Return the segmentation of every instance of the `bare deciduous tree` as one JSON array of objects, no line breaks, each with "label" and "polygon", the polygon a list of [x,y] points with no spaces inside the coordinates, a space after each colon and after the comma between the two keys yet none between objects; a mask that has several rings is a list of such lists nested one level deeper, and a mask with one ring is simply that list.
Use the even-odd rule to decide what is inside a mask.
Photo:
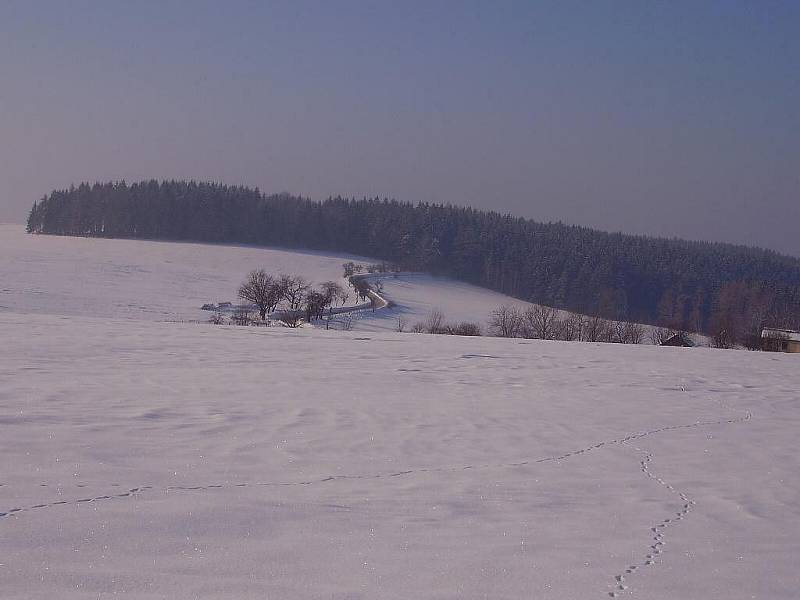
[{"label": "bare deciduous tree", "polygon": [[558,311],[550,307],[544,306],[536,305],[526,308],[521,317],[521,332],[523,337],[537,339],[555,339]]},{"label": "bare deciduous tree", "polygon": [[631,344],[641,344],[644,338],[644,328],[640,323],[625,322],[624,333],[624,343]]},{"label": "bare deciduous tree", "polygon": [[337,283],[332,281],[328,281],[321,284],[321,290],[326,300],[326,306],[335,304],[340,301],[345,293],[344,289]]},{"label": "bare deciduous tree", "polygon": [[302,277],[294,277],[285,275],[281,275],[280,279],[283,299],[286,300],[288,311],[298,311],[302,307],[306,293],[310,286],[306,280]]},{"label": "bare deciduous tree", "polygon": [[302,323],[302,311],[298,310],[294,310],[290,311],[289,310],[281,312],[281,321],[286,327],[293,328],[299,328]]},{"label": "bare deciduous tree", "polygon": [[609,342],[613,341],[613,335],[611,323],[598,315],[594,315],[585,319],[583,334],[584,341],[593,342]]},{"label": "bare deciduous tree", "polygon": [[495,335],[509,338],[516,337],[519,333],[521,321],[520,314],[516,307],[507,305],[502,305],[492,312],[489,324],[492,331]]},{"label": "bare deciduous tree", "polygon": [[612,342],[616,343],[627,344],[640,344],[644,336],[644,330],[643,326],[637,323],[633,323],[624,321],[615,321],[611,323]]},{"label": "bare deciduous tree", "polygon": [[444,315],[442,311],[438,309],[433,309],[429,314],[424,323],[425,331],[428,333],[439,333],[442,331],[444,323]]},{"label": "bare deciduous tree", "polygon": [[324,293],[310,288],[305,295],[305,310],[307,323],[312,321],[312,320],[321,318],[329,301],[328,296]]},{"label": "bare deciduous tree", "polygon": [[622,344],[626,343],[625,340],[625,321],[614,321],[610,323],[611,328],[612,338],[612,342]]},{"label": "bare deciduous tree", "polygon": [[274,283],[273,277],[269,275],[262,269],[251,271],[246,281],[240,287],[238,291],[239,298],[256,306],[262,320],[264,320],[271,304],[272,298],[270,293]]},{"label": "bare deciduous tree", "polygon": [[558,339],[567,341],[580,340],[582,339],[583,318],[580,315],[572,313],[560,321]]}]

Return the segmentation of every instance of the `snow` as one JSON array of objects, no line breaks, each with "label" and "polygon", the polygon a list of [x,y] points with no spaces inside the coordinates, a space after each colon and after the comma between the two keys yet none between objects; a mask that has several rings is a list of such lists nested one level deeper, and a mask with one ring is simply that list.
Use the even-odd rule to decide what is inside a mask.
[{"label": "snow", "polygon": [[771,337],[800,342],[800,332],[786,329],[766,328],[762,332],[762,337],[765,338]]},{"label": "snow", "polygon": [[237,300],[236,291],[250,270],[263,268],[269,272],[302,275],[314,284],[329,280],[343,281],[342,263],[352,260],[370,260],[348,255],[242,246],[29,235],[18,225],[0,224],[0,309],[50,314],[62,314],[152,320],[208,320],[209,312],[201,310],[203,304]]},{"label": "snow", "polygon": [[[283,272],[302,276],[315,283],[331,280],[344,282],[342,264],[349,261],[365,264],[381,262],[375,259],[342,254],[241,246],[28,235],[20,225],[0,224],[0,310],[120,318],[157,321],[208,320],[209,313],[200,309],[205,304],[236,300],[236,290],[251,269],[262,268],[273,273]],[[526,304],[492,291],[448,279],[419,274],[402,274],[397,280],[390,275],[379,278],[384,282],[386,294],[395,306],[388,310],[362,312],[353,329],[369,331],[396,330],[398,317],[404,318],[410,326],[425,319],[433,308],[442,309],[449,323],[466,320],[485,325],[492,310],[504,303]],[[355,294],[351,292],[350,305],[356,304]]]},{"label": "snow", "polygon": [[[183,273],[198,299],[222,281],[191,283],[191,273],[211,275],[215,265],[237,265],[235,253],[275,251],[165,244],[163,256],[113,254],[115,243],[139,251],[153,243],[25,237],[32,245],[18,251],[4,239],[0,270],[0,429],[0,587],[2,598],[257,598],[320,599],[381,598],[610,598],[794,599],[800,586],[800,460],[796,451],[800,373],[796,355],[771,353],[368,332],[275,329],[155,322],[151,311],[104,314],[127,291],[158,302],[158,315],[185,316],[193,307],[158,272]],[[107,246],[106,261],[150,268],[151,273],[104,271],[83,244]],[[55,271],[84,282],[41,281],[34,275]],[[328,256],[305,253],[302,257],[326,275]],[[126,277],[153,285],[142,293]]]},{"label": "snow", "polygon": [[372,277],[371,280],[380,280],[383,286],[383,295],[395,305],[391,309],[371,315],[357,323],[357,329],[371,331],[397,331],[398,319],[403,319],[406,323],[406,330],[410,330],[413,325],[423,321],[436,309],[444,314],[446,322],[456,324],[464,321],[477,323],[485,331],[492,312],[503,304],[515,305],[523,309],[530,304],[487,289],[482,288],[448,278],[419,273],[402,273],[397,275],[389,274]]},{"label": "snow", "polygon": [[[376,259],[340,254],[246,246],[33,235],[26,234],[20,225],[0,224],[0,311],[120,318],[155,321],[208,321],[210,313],[201,309],[203,305],[231,301],[237,303],[236,291],[250,270],[263,268],[269,272],[299,275],[316,284],[330,280],[337,281],[347,288],[343,275],[343,263],[353,261],[366,265],[381,262]],[[504,304],[525,308],[531,304],[490,290],[447,278],[418,273],[387,274],[371,276],[372,281],[380,280],[383,286],[382,296],[392,303],[390,308],[354,312],[353,329],[363,331],[397,331],[399,318],[404,321],[406,330],[425,320],[433,310],[441,310],[447,323],[474,322],[486,330],[492,311]],[[347,307],[362,306],[351,291]],[[649,329],[646,325],[645,343],[649,343]]]}]

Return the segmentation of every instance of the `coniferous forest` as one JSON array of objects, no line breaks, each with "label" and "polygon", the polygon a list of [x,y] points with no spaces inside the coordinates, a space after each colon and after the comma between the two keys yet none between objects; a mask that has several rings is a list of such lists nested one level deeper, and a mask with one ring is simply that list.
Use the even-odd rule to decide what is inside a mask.
[{"label": "coniferous forest", "polygon": [[320,202],[284,195],[266,195],[255,189],[211,183],[155,180],[131,184],[123,182],[85,184],[52,192],[33,205],[28,220],[28,232],[45,234],[235,243],[304,248],[357,254],[389,261],[407,269],[446,275],[521,299],[589,314],[656,324],[672,328],[725,334],[737,341],[756,334],[762,325],[793,327],[800,325],[800,259],[758,248],[611,233],[557,223],[541,223],[504,214],[448,205],[412,204],[392,200],[331,198]]}]

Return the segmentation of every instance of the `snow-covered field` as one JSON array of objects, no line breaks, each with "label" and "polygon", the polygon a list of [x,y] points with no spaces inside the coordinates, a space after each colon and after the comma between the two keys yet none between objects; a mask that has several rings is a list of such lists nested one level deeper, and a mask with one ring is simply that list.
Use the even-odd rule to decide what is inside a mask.
[{"label": "snow-covered field", "polygon": [[362,319],[357,320],[354,329],[369,331],[397,331],[399,318],[404,320],[406,332],[416,323],[424,322],[433,311],[439,311],[444,315],[446,323],[457,324],[464,321],[477,323],[485,332],[492,312],[505,303],[523,308],[530,304],[493,291],[450,279],[422,273],[402,273],[397,275],[390,274],[373,276],[371,280],[380,280],[383,287],[382,295],[392,302],[392,307],[388,310],[378,311],[374,313],[365,312]]},{"label": "snow-covered field", "polygon": [[[250,270],[262,267],[273,274],[283,272],[302,276],[315,283],[332,280],[344,283],[342,263],[352,261],[366,264],[379,262],[373,259],[341,254],[239,246],[28,235],[20,225],[0,224],[0,311],[20,311],[44,314],[82,315],[157,321],[176,320],[208,320],[209,313],[199,309],[203,304],[237,300],[236,291]],[[469,320],[485,325],[492,310],[504,303],[525,304],[492,291],[448,279],[419,274],[406,274],[396,278],[389,275],[383,278],[386,294],[395,304],[392,309],[364,314],[354,322],[354,330],[395,330],[400,316],[410,325],[424,320],[434,308],[442,310],[449,321]],[[357,301],[351,293],[350,305]]]},{"label": "snow-covered field", "polygon": [[[430,598],[588,598],[795,599],[800,588],[800,459],[798,453],[800,366],[797,355],[369,332],[271,329],[156,322],[165,318],[189,318],[198,301],[229,299],[243,272],[261,264],[262,253],[250,264],[234,254],[275,250],[25,236],[15,242],[0,228],[0,421],[0,598],[259,598],[281,599]],[[341,258],[301,253],[283,268],[300,274],[299,259],[318,265],[321,280],[339,273]],[[115,312],[126,295],[135,297],[130,311]],[[103,247],[106,263],[86,246]],[[163,246],[160,258],[142,249]],[[233,264],[237,273],[215,272]]]},{"label": "snow-covered field", "polygon": [[368,260],[346,255],[325,254],[309,251],[292,251],[242,246],[29,235],[18,225],[0,224],[0,309],[48,314],[82,315],[158,321],[173,320],[208,320],[209,313],[200,309],[203,304],[237,300],[236,291],[250,270],[263,268],[270,272],[300,275],[315,283],[330,280],[342,280],[342,263],[351,260]]}]

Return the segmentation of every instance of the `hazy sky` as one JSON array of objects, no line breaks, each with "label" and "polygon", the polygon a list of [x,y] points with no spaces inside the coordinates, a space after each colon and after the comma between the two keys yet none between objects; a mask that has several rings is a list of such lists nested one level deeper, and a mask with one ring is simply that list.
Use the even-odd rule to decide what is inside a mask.
[{"label": "hazy sky", "polygon": [[800,2],[736,2],[558,1],[550,2],[337,2],[0,2],[0,220],[23,221],[31,202],[51,190],[84,180],[160,178],[210,179],[321,198],[339,194],[467,204],[549,221],[559,220],[606,229],[757,244],[800,255]]}]

